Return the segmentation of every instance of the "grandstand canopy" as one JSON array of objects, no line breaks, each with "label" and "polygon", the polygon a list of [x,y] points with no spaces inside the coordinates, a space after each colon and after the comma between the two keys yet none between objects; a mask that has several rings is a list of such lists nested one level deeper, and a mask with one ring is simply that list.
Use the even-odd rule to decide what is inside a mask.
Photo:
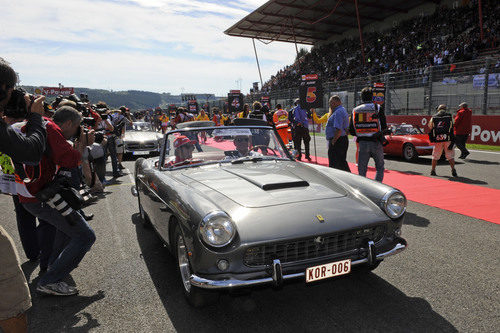
[{"label": "grandstand canopy", "polygon": [[269,41],[296,42],[302,44],[313,44],[324,41],[335,35],[340,35],[349,30],[358,29],[358,23],[356,9],[356,1],[358,8],[361,28],[372,23],[383,20],[395,14],[404,13],[422,4],[430,2],[439,3],[439,0],[331,0],[270,0],[225,31],[227,35],[260,39]]}]

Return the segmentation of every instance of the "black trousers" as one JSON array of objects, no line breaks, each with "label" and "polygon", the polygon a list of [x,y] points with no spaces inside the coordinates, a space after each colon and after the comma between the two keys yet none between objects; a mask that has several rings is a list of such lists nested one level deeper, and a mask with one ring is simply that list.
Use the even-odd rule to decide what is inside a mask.
[{"label": "black trousers", "polygon": [[461,156],[470,154],[466,147],[466,144],[469,134],[464,134],[466,135],[455,135],[455,143],[461,152]]},{"label": "black trousers", "polygon": [[350,169],[346,159],[347,152],[349,143],[347,135],[338,138],[334,145],[332,145],[331,140],[328,143],[328,151],[329,167],[350,172]]},{"label": "black trousers", "polygon": [[293,139],[295,148],[297,151],[299,160],[301,159],[302,153],[301,145],[302,139],[304,142],[305,150],[305,154],[306,158],[310,158],[310,141],[311,139],[308,128],[307,128],[303,126],[296,126],[295,129]]}]

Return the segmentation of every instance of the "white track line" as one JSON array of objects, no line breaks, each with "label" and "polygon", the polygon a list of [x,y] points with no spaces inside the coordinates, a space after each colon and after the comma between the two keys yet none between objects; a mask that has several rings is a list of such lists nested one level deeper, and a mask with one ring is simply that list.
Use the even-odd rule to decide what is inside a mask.
[{"label": "white track line", "polygon": [[500,152],[489,151],[479,150],[473,150],[467,149],[471,152],[482,153],[491,154],[500,155]]}]

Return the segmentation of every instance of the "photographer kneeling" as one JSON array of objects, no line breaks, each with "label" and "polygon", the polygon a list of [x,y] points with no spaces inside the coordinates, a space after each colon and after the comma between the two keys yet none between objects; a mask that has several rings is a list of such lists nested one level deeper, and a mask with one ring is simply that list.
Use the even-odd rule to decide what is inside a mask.
[{"label": "photographer kneeling", "polygon": [[70,201],[63,194],[59,195],[59,191],[68,191],[68,187],[62,185],[57,174],[58,168],[70,169],[77,167],[81,158],[81,154],[86,145],[86,134],[82,130],[79,138],[75,143],[75,149],[66,141],[71,138],[80,130],[81,114],[74,108],[67,106],[63,106],[56,111],[51,121],[46,122],[47,138],[47,149],[38,167],[27,165],[23,166],[27,174],[32,180],[25,185],[31,197],[20,196],[20,200],[27,211],[41,219],[48,221],[57,229],[50,265],[46,273],[40,279],[36,290],[41,293],[55,295],[73,295],[77,293],[77,289],[62,281],[72,270],[76,268],[87,252],[95,241],[95,235],[93,230],[78,212],[76,207],[68,207],[66,201]]}]

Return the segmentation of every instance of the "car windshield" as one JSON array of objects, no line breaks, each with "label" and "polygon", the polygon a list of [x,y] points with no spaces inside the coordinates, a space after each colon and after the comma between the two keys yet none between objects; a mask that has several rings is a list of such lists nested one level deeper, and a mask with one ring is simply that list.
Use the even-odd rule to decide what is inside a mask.
[{"label": "car windshield", "polygon": [[404,124],[400,125],[392,125],[392,131],[394,135],[405,135],[422,134],[422,132],[417,128],[412,125],[407,124]]},{"label": "car windshield", "polygon": [[133,123],[128,125],[127,128],[127,130],[136,131],[152,131],[152,127],[150,123],[144,122],[133,122]]},{"label": "car windshield", "polygon": [[222,127],[182,130],[168,133],[165,142],[166,146],[164,167],[171,168],[197,166],[204,164],[217,163],[240,163],[253,162],[262,160],[285,159],[291,158],[286,154],[286,149],[278,139],[272,129],[236,126],[229,126],[227,127]]}]

